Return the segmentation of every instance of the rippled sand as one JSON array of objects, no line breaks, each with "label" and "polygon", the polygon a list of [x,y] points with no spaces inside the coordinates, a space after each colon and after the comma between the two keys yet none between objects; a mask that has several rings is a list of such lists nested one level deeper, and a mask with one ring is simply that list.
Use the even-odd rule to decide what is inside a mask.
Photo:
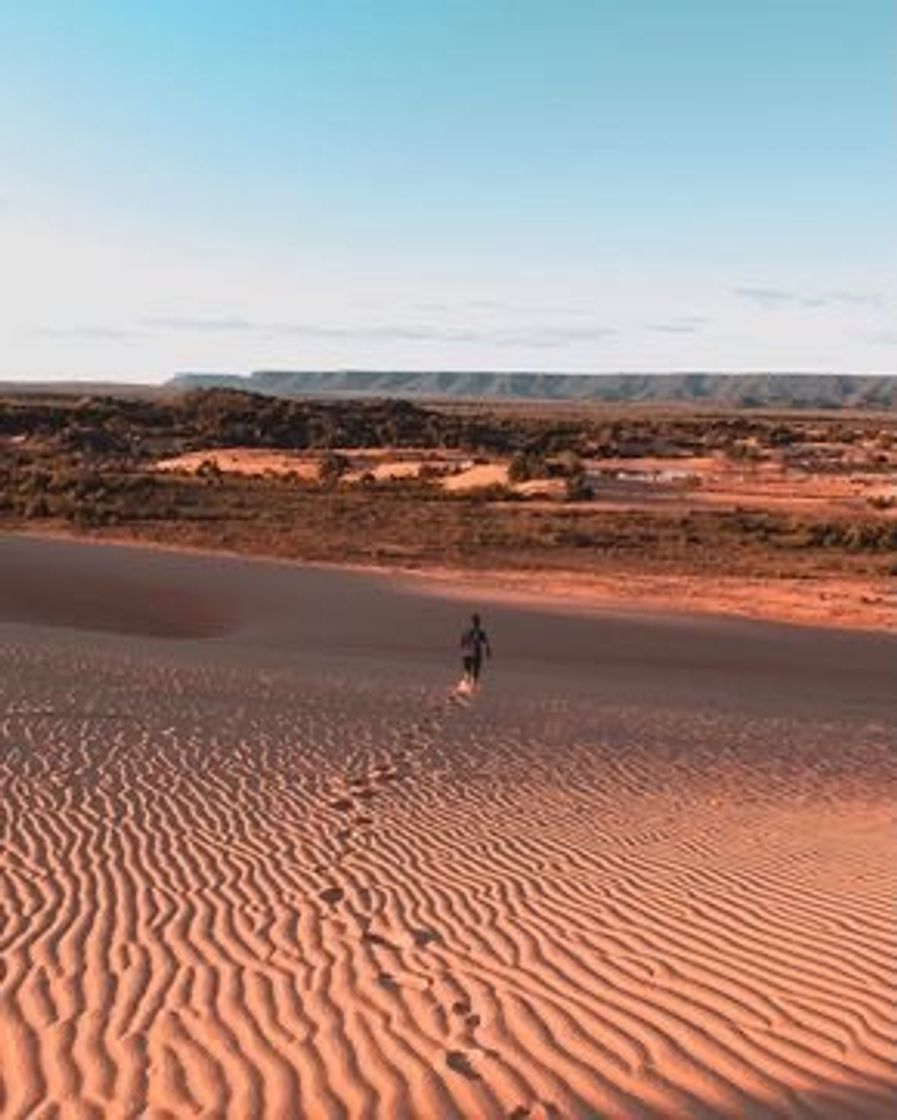
[{"label": "rippled sand", "polygon": [[595,1117],[892,1116],[897,1102],[895,769],[888,683],[897,644],[882,638],[568,617],[497,607],[487,615],[498,655],[482,691],[472,699],[453,692],[458,605],[400,594],[382,581],[268,565],[0,540],[0,1113],[4,1117]]}]

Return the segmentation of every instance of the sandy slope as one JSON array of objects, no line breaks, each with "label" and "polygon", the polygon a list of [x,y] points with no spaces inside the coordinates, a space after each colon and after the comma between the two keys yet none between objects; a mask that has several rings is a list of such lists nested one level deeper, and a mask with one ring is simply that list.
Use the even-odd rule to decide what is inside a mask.
[{"label": "sandy slope", "polygon": [[893,633],[897,627],[897,595],[892,578],[820,577],[801,579],[672,575],[594,575],[572,572],[465,571],[457,568],[406,573],[406,578],[417,583],[428,581],[427,592],[464,600],[488,585],[490,598],[498,601],[609,612],[625,611],[635,615],[654,612],[725,616],[802,625]]},{"label": "sandy slope", "polygon": [[[891,1116],[897,1101],[894,936],[897,931],[890,676],[897,644],[889,639],[731,624],[585,619],[496,607],[487,614],[499,656],[484,690],[471,701],[450,692],[457,604],[394,592],[387,581],[257,564],[47,542],[0,541],[0,1115],[7,1117],[592,1117]],[[178,607],[192,587],[203,609],[188,617]],[[135,607],[154,588],[156,609]]]}]

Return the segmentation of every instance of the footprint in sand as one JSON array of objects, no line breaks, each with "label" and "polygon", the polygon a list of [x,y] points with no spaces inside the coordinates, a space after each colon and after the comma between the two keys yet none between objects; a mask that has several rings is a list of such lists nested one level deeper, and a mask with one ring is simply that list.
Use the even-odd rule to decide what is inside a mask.
[{"label": "footprint in sand", "polygon": [[447,1051],[446,1058],[446,1063],[450,1069],[470,1080],[480,1080],[481,1076],[473,1067],[467,1055],[462,1051],[457,1050]]},{"label": "footprint in sand", "polygon": [[524,1105],[519,1105],[510,1112],[508,1116],[508,1120],[561,1120],[562,1115],[558,1107],[550,1102],[539,1102],[541,1105],[541,1110],[539,1114],[534,1113],[531,1107]]},{"label": "footprint in sand", "polygon": [[470,1002],[466,1000],[461,1000],[454,1003],[451,1009],[454,1014],[463,1018],[465,1026],[471,1033],[482,1024],[481,1016],[473,1012]]},{"label": "footprint in sand", "polygon": [[330,807],[341,812],[347,812],[354,809],[354,803],[352,799],[347,797],[340,797],[329,802]]},{"label": "footprint in sand", "polygon": [[335,887],[331,887],[325,889],[319,893],[319,897],[330,906],[334,906],[344,898],[344,892],[341,888]]},{"label": "footprint in sand", "polygon": [[494,1059],[498,1059],[499,1055],[497,1051],[481,1044],[475,1037],[475,1032],[482,1024],[482,1017],[473,1011],[471,1002],[465,998],[454,1002],[451,1006],[451,1012],[463,1019],[463,1026],[459,1034],[459,1041],[478,1052]]},{"label": "footprint in sand", "polygon": [[396,952],[400,952],[400,946],[377,934],[368,931],[362,934],[362,940],[368,943]]},{"label": "footprint in sand", "polygon": [[432,943],[441,943],[443,939],[441,935],[435,931],[424,929],[418,929],[409,931],[416,947],[423,948]]}]

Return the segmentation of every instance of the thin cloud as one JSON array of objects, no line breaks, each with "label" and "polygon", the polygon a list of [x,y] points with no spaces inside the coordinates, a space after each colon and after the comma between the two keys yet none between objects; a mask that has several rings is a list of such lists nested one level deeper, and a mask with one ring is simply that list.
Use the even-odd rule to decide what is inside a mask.
[{"label": "thin cloud", "polygon": [[272,332],[315,338],[377,342],[437,342],[463,344],[484,344],[511,347],[515,346],[558,347],[577,341],[596,341],[608,338],[617,333],[610,327],[570,324],[528,328],[477,328],[464,326],[404,325],[389,324],[353,327],[340,327],[282,324],[272,328]]},{"label": "thin cloud", "polygon": [[414,303],[414,310],[425,313],[463,315],[468,313],[489,312],[512,316],[528,317],[580,318],[594,315],[594,308],[561,305],[524,304],[494,299],[472,299],[452,302],[429,301]]},{"label": "thin cloud", "polygon": [[506,347],[523,346],[547,348],[561,347],[578,341],[599,341],[617,334],[615,329],[597,324],[570,323],[528,327],[481,327],[434,324],[377,324],[342,326],[322,324],[254,321],[235,315],[219,317],[160,317],[141,320],[143,325],[154,330],[211,333],[255,333],[266,336],[278,336],[343,341],[358,341],[375,343],[432,342],[463,344],[485,344]]},{"label": "thin cloud", "polygon": [[827,295],[830,302],[849,305],[879,308],[884,307],[886,301],[883,294],[879,292],[867,292],[833,291]]},{"label": "thin cloud", "polygon": [[671,334],[694,334],[701,330],[708,321],[703,317],[684,317],[676,319],[646,324],[647,329],[655,332]]},{"label": "thin cloud", "polygon": [[46,327],[38,328],[33,332],[37,337],[61,340],[87,340],[117,342],[129,341],[140,336],[140,332],[129,329],[89,325],[79,325],[70,327]]},{"label": "thin cloud", "polygon": [[141,324],[151,329],[194,332],[231,332],[252,331],[261,329],[259,325],[239,316],[221,316],[219,317],[153,317],[141,319]]},{"label": "thin cloud", "polygon": [[796,309],[815,309],[826,307],[846,306],[875,308],[883,306],[884,302],[882,294],[877,292],[859,292],[844,290],[832,290],[816,294],[811,294],[772,288],[747,286],[737,286],[732,289],[735,294],[767,310]]},{"label": "thin cloud", "polygon": [[785,308],[811,308],[821,306],[823,301],[816,298],[809,298],[798,293],[784,290],[760,287],[738,286],[733,289],[735,294],[756,304],[765,309],[772,310],[777,310]]}]

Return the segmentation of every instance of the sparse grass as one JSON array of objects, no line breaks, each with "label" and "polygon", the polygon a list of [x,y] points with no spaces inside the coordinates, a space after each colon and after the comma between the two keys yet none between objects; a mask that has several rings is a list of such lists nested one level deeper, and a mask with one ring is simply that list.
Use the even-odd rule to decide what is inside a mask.
[{"label": "sparse grass", "polygon": [[[590,510],[580,457],[624,458],[636,454],[670,458],[717,451],[752,462],[775,453],[815,471],[838,472],[866,448],[867,460],[882,469],[881,456],[893,446],[897,425],[892,417],[705,415],[650,413],[605,416],[593,408],[583,417],[504,413],[499,409],[453,412],[391,402],[316,404],[214,392],[189,395],[179,401],[0,402],[0,525],[70,526],[89,533],[325,561],[613,573],[656,572],[781,577],[833,574],[882,575],[893,569],[897,542],[897,521],[887,516],[890,504],[870,500],[865,514],[835,520],[766,510]],[[371,476],[350,487],[342,481],[347,465],[335,448],[388,446],[460,448],[472,455],[504,453],[526,477],[544,473],[566,478],[567,497],[578,504],[525,502],[503,485],[474,494],[447,494],[429,477],[375,481]],[[150,468],[157,457],[233,445],[321,449],[319,482],[303,482],[294,476],[244,477],[223,473],[210,463],[195,476],[154,473]]]}]

